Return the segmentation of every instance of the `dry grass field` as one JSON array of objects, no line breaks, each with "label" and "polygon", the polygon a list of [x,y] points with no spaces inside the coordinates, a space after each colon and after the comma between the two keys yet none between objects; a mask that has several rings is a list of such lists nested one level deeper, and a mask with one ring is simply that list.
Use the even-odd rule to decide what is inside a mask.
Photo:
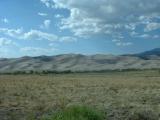
[{"label": "dry grass field", "polygon": [[55,113],[60,110],[72,105],[84,105],[91,106],[96,109],[104,112],[106,120],[156,120],[160,119],[160,72],[157,70],[148,70],[146,71],[136,71],[124,72],[88,73],[84,73],[45,75],[0,75],[0,120],[36,120],[45,118],[45,117]]}]

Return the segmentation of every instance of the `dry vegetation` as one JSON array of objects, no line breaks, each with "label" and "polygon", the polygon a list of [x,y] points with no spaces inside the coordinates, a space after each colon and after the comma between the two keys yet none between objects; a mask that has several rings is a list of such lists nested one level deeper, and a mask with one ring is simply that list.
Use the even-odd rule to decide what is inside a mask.
[{"label": "dry vegetation", "polygon": [[88,105],[96,108],[105,112],[106,120],[158,120],[160,117],[160,72],[156,70],[150,70],[146,71],[135,71],[125,72],[91,73],[79,73],[69,74],[47,75],[0,75],[0,120],[31,120],[40,119],[44,117],[54,113],[68,106],[73,105]]}]

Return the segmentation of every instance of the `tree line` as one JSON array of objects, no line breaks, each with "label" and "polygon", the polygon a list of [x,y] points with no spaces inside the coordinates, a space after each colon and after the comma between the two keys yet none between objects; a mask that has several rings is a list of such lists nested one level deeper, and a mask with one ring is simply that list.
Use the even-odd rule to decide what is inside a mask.
[{"label": "tree line", "polygon": [[79,73],[101,73],[112,72],[110,73],[115,72],[125,72],[138,71],[142,71],[153,70],[157,70],[160,75],[160,69],[117,69],[115,70],[100,70],[86,71],[75,71],[67,70],[63,71],[49,70],[35,71],[37,70],[33,71],[35,70],[20,71],[6,72],[0,72],[1,76],[2,74],[7,75],[13,75],[28,74],[64,74]]}]

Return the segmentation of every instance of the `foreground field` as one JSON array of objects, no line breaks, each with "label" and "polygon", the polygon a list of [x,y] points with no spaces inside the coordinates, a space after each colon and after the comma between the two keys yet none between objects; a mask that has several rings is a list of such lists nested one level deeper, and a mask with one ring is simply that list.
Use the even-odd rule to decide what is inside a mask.
[{"label": "foreground field", "polygon": [[95,108],[100,111],[104,112],[106,120],[156,120],[160,119],[160,72],[156,70],[150,70],[146,71],[141,71],[119,72],[97,73],[82,73],[67,74],[51,75],[0,75],[0,120],[35,120],[45,118],[51,114],[53,114],[69,106],[76,105],[84,105],[91,106]]}]

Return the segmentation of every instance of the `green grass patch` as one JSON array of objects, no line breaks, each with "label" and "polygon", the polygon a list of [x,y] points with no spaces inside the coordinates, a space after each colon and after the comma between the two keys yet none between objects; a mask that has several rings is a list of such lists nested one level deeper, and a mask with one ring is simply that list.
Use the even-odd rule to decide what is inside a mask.
[{"label": "green grass patch", "polygon": [[104,118],[104,114],[103,116],[102,112],[99,111],[89,107],[83,106],[70,106],[72,107],[68,107],[52,116],[49,117],[42,120],[103,120]]}]

